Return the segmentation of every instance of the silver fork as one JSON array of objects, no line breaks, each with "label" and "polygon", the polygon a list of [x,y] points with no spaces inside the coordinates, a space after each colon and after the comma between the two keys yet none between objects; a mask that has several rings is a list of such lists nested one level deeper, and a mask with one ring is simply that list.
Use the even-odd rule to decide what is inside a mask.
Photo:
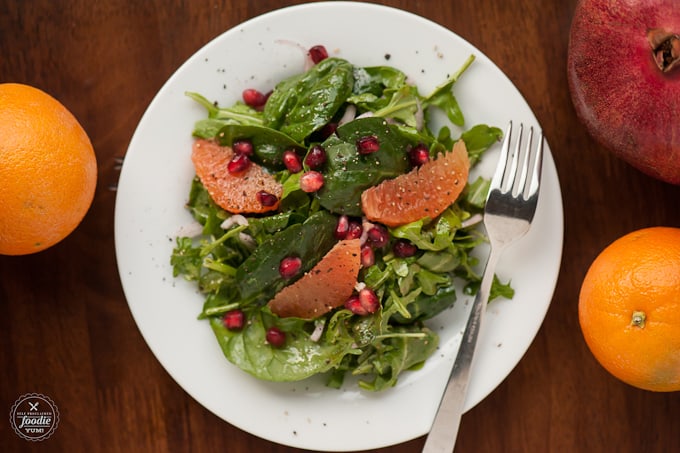
[{"label": "silver fork", "polygon": [[523,127],[520,123],[516,145],[511,148],[512,134],[512,122],[510,122],[503,141],[498,165],[491,183],[484,213],[484,223],[490,243],[490,253],[484,271],[480,288],[474,300],[457,355],[453,364],[450,377],[432,426],[423,449],[423,453],[451,453],[454,448],[465,401],[473,357],[479,335],[491,288],[496,266],[502,253],[509,244],[522,237],[529,230],[537,205],[541,175],[543,148],[543,137],[540,131],[536,148],[532,146],[533,126],[529,130],[526,146],[521,146]]}]

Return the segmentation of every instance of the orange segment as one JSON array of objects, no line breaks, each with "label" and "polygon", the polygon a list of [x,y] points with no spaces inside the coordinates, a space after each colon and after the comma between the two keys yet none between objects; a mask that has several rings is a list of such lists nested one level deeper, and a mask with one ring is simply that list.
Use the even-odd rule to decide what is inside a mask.
[{"label": "orange segment", "polygon": [[261,191],[274,195],[280,200],[283,190],[281,184],[277,181],[259,165],[252,163],[244,173],[239,175],[231,175],[227,168],[234,155],[233,150],[229,147],[223,147],[212,141],[199,139],[194,142],[192,154],[192,160],[198,177],[215,203],[227,211],[233,213],[262,213],[278,209],[279,202],[266,206],[259,201],[257,194]]},{"label": "orange segment", "polygon": [[13,83],[0,83],[0,255],[20,255],[34,253],[45,249],[59,242],[71,233],[83,219],[93,201],[97,178],[97,168],[96,157],[88,135],[71,112],[58,101],[46,93],[34,87]]},{"label": "orange segment", "polygon": [[360,239],[340,240],[313,268],[296,282],[286,287],[275,296],[268,304],[272,312],[282,317],[296,317],[304,319],[314,319],[343,304],[352,295],[361,265],[360,260]]},{"label": "orange segment", "polygon": [[431,160],[407,173],[381,183],[363,192],[361,198],[363,214],[370,220],[393,227],[416,221],[425,217],[435,218],[456,200],[466,185],[469,171],[469,160],[464,142],[460,139],[454,146],[452,151],[438,155],[436,159]]},{"label": "orange segment", "polygon": [[579,321],[585,340],[593,355],[604,368],[617,378],[633,386],[652,391],[680,391],[680,228],[654,227],[636,231],[619,238],[601,252],[593,262],[583,281],[579,297]]}]

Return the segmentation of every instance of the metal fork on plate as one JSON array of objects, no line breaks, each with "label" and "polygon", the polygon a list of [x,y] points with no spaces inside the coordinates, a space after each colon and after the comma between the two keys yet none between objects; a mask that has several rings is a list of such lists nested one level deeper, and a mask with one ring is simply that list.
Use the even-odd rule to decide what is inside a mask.
[{"label": "metal fork on plate", "polygon": [[537,145],[533,147],[533,128],[529,129],[528,138],[525,145],[521,146],[523,130],[523,124],[519,125],[518,139],[512,147],[512,122],[509,123],[502,145],[499,163],[491,183],[484,213],[484,223],[490,243],[490,254],[484,270],[481,286],[474,300],[459,349],[453,365],[450,377],[432,426],[423,449],[423,453],[451,453],[454,448],[465,401],[473,356],[488,301],[496,266],[503,251],[507,246],[524,235],[529,229],[535,213],[538,199],[541,175],[543,148],[543,137],[540,131]]}]

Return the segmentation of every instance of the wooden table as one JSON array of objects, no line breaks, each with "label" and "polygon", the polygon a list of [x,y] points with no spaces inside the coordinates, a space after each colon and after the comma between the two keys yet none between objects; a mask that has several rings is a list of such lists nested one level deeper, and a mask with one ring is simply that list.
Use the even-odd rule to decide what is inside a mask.
[{"label": "wooden table", "polygon": [[[0,257],[0,451],[212,452],[296,452],[300,450],[270,443],[230,426],[195,402],[169,376],[148,349],[130,314],[117,273],[113,231],[115,193],[108,188],[117,181],[116,157],[123,156],[140,117],[159,88],[186,58],[217,35],[245,20],[278,7],[300,2],[282,0],[102,1],[6,0],[0,2],[0,80],[26,83],[42,88],[56,97],[78,117],[94,142],[99,166],[99,179],[93,206],[79,228],[63,242],[42,253],[20,257]],[[680,451],[680,393],[659,394],[638,390],[615,380],[596,363],[583,341],[577,318],[577,302],[581,280],[595,255],[614,239],[637,228],[655,225],[680,226],[680,188],[649,179],[595,144],[576,119],[567,88],[566,61],[569,28],[575,0],[487,0],[423,1],[392,0],[380,2],[425,16],[453,30],[489,56],[511,78],[533,108],[549,140],[561,180],[564,198],[565,232],[563,263],[552,305],[538,336],[513,373],[486,399],[464,416],[456,452],[659,452]],[[39,444],[20,439],[10,428],[7,417],[17,397],[32,392],[48,395],[56,401],[61,415],[58,428],[51,438]],[[420,452],[424,437],[378,451],[404,453]]]}]

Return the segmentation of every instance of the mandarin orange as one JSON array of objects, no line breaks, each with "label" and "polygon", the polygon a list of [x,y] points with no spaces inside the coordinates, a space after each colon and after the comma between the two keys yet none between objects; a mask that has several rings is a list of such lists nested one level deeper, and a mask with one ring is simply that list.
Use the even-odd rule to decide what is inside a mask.
[{"label": "mandarin orange", "polygon": [[616,240],[602,251],[592,263],[583,281],[579,298],[579,321],[585,340],[593,355],[606,370],[622,381],[639,388],[654,391],[680,391],[680,228],[652,227],[632,232]]},{"label": "mandarin orange", "polygon": [[71,233],[81,222],[93,201],[97,177],[96,157],[89,137],[71,112],[58,101],[43,91],[23,84],[3,83],[0,87],[0,255],[23,255],[41,251],[59,242]]}]

